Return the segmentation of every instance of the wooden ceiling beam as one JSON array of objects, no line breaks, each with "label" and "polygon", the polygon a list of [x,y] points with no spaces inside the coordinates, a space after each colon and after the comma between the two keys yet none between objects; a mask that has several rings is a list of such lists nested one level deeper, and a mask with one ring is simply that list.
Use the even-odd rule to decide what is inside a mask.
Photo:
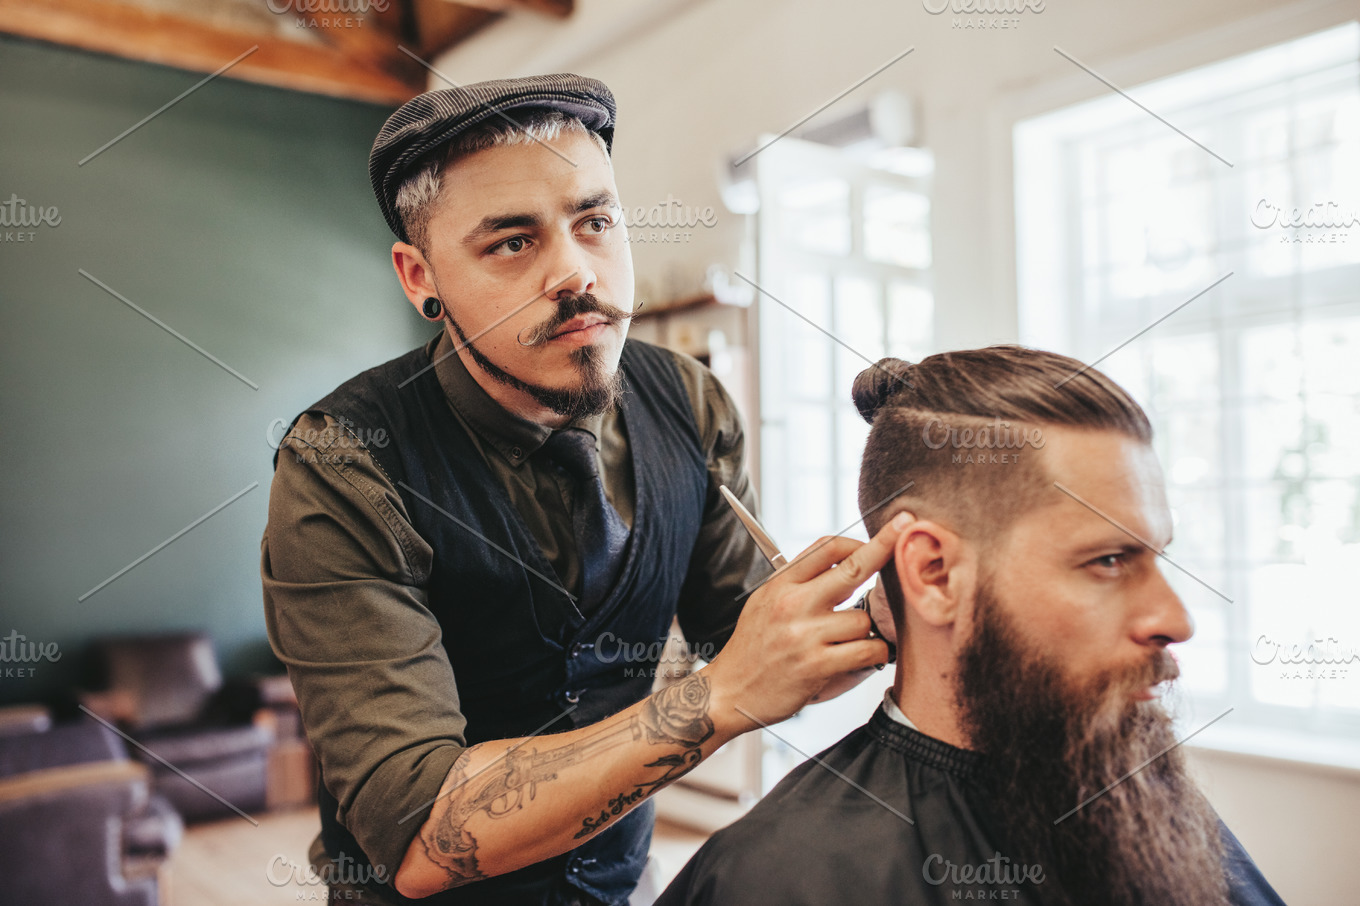
[{"label": "wooden ceiling beam", "polygon": [[189,16],[159,11],[125,0],[0,0],[0,32],[200,72],[213,72],[252,47],[257,48],[223,75],[288,89],[384,103],[400,103],[426,89],[429,77],[420,62],[400,50],[402,46],[427,63],[509,11],[522,10],[565,19],[573,10],[573,0],[391,0],[364,11],[339,15],[305,13],[308,3],[297,4],[304,12],[287,13],[300,39],[294,40],[273,30],[248,31],[249,24],[234,29]]},{"label": "wooden ceiling beam", "polygon": [[[463,41],[482,28],[501,17],[502,13],[483,8],[477,8],[465,3],[455,3],[448,0],[409,0],[413,24],[418,35],[417,46],[413,49],[426,61],[430,63],[443,52]],[[436,87],[449,87],[441,84]]]},{"label": "wooden ceiling beam", "polygon": [[[412,84],[424,84],[423,68],[398,50],[399,46],[413,44],[412,37],[403,34],[401,15],[394,16],[371,11],[364,14],[357,13],[344,16],[299,16],[308,28],[329,45],[347,57]],[[387,8],[387,13],[398,12],[396,3]]]},{"label": "wooden ceiling beam", "polygon": [[356,59],[357,40],[344,49],[320,43],[306,43],[263,34],[228,30],[199,21],[121,3],[93,2],[89,0],[0,0],[0,32],[200,72],[213,72],[253,46],[259,48],[223,75],[289,89],[381,103],[401,103],[426,89],[425,71],[401,54],[392,41],[390,61],[383,62],[375,41],[365,36],[363,55]]},{"label": "wooden ceiling beam", "polygon": [[473,7],[498,12],[508,12],[521,10],[565,19],[574,11],[574,0],[439,0],[443,2],[459,6]]}]

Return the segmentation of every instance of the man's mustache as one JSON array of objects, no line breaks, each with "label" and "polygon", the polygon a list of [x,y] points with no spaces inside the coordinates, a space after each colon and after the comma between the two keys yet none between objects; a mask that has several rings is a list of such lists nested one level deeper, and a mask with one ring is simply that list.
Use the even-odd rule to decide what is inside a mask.
[{"label": "man's mustache", "polygon": [[1170,651],[1162,649],[1153,656],[1148,667],[1151,681],[1149,685],[1173,681],[1179,677],[1180,671],[1178,663]]},{"label": "man's mustache", "polygon": [[589,293],[582,293],[562,296],[557,299],[558,307],[553,315],[538,325],[522,330],[518,337],[520,344],[526,347],[534,347],[547,342],[571,320],[580,316],[597,313],[605,317],[610,325],[636,317],[642,308],[641,303],[630,313]]},{"label": "man's mustache", "polygon": [[1124,675],[1117,678],[1114,685],[1118,687],[1133,690],[1142,689],[1178,679],[1180,672],[1178,663],[1170,651],[1163,649],[1153,654],[1148,660],[1129,669]]}]

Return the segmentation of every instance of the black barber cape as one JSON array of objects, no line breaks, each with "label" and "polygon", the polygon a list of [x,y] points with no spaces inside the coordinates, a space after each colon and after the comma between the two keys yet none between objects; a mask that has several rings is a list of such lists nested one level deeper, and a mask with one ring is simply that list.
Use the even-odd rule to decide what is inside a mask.
[{"label": "black barber cape", "polygon": [[[988,825],[986,797],[978,781],[982,756],[941,742],[892,719],[881,707],[868,723],[786,777],[747,816],[711,837],[662,895],[655,906],[745,906],[764,902],[781,906],[845,904],[953,904],[982,901],[1036,906],[1044,902],[1045,879],[1034,883],[1034,869],[999,854]],[[1223,828],[1232,905],[1283,904],[1232,834]]]}]

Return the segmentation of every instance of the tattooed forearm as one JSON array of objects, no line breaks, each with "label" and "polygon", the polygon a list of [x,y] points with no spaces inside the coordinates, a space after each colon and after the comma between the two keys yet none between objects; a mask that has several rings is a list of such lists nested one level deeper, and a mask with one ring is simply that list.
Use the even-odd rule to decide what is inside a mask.
[{"label": "tattooed forearm", "polygon": [[677,743],[696,750],[714,734],[714,724],[709,716],[710,702],[710,688],[708,679],[700,674],[694,674],[681,681],[666,687],[647,700],[638,718],[644,726],[648,743]]},{"label": "tattooed forearm", "polygon": [[440,797],[446,800],[439,818],[424,830],[421,838],[429,859],[446,870],[452,886],[459,886],[489,876],[478,866],[476,837],[467,829],[468,821],[480,812],[498,819],[522,809],[526,800],[534,800],[539,783],[556,779],[558,770],[582,762],[593,753],[637,735],[627,724],[560,748],[540,751],[523,743],[510,749],[498,760],[469,775],[467,762],[470,756],[465,752],[450,772],[448,790]]},{"label": "tattooed forearm", "polygon": [[[476,855],[477,842],[462,823],[454,820],[455,808],[448,808],[432,828],[427,827],[421,837],[428,857],[447,871],[454,887],[487,877],[479,868]],[[455,781],[454,789],[459,789],[467,783],[467,770],[465,759],[461,756],[450,771],[449,780]]]},{"label": "tattooed forearm", "polygon": [[642,724],[647,741],[654,744],[678,744],[684,747],[681,752],[665,755],[644,765],[649,768],[664,767],[664,771],[660,776],[644,782],[610,800],[597,816],[586,816],[574,838],[579,839],[597,831],[641,801],[690,771],[702,761],[701,745],[714,734],[714,726],[709,714],[710,691],[707,678],[696,674],[676,684],[665,688],[649,699],[637,719]]},{"label": "tattooed forearm", "polygon": [[535,798],[539,784],[557,779],[559,772],[616,747],[641,740],[653,745],[681,746],[680,750],[643,763],[645,768],[662,768],[662,773],[609,800],[596,816],[587,817],[575,838],[587,837],[696,766],[702,759],[701,745],[715,733],[709,713],[709,684],[707,678],[696,674],[655,694],[633,717],[562,746],[542,750],[538,747],[551,741],[551,737],[526,740],[511,748],[495,762],[469,772],[470,754],[464,753],[451,769],[441,801],[435,806],[439,816],[422,830],[421,840],[428,858],[447,872],[450,886],[458,886],[489,877],[478,860],[478,843],[467,823],[479,814],[501,819],[518,811]]}]

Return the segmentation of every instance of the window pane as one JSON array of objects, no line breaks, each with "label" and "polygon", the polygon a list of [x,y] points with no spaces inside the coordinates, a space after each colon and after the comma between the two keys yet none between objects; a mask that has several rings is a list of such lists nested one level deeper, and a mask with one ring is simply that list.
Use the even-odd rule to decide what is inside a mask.
[{"label": "window pane", "polygon": [[1167,491],[1173,519],[1174,539],[1168,553],[1179,563],[1189,569],[1218,562],[1224,550],[1223,498],[1220,489],[1201,490],[1171,487]]},{"label": "window pane", "polygon": [[1347,477],[1360,481],[1360,396],[1336,394],[1321,394],[1308,397],[1306,412],[1310,435],[1307,450],[1307,462],[1311,476],[1337,478]]},{"label": "window pane", "polygon": [[929,231],[929,199],[921,193],[891,187],[870,185],[866,190],[864,197],[864,245],[866,257],[872,260],[914,268],[929,268],[931,257],[931,247]]},{"label": "window pane", "polygon": [[1360,545],[1352,544],[1310,554],[1307,564],[1276,564],[1259,567],[1250,574],[1251,605],[1249,634],[1252,695],[1262,702],[1308,708],[1320,704],[1352,709],[1360,708],[1360,697],[1354,677],[1357,663],[1355,639],[1360,638],[1360,612],[1353,607],[1340,608],[1334,604],[1353,594],[1355,576],[1360,568]]},{"label": "window pane", "polygon": [[927,289],[901,281],[890,281],[887,287],[888,354],[911,361],[916,361],[925,356],[933,345],[933,294]]},{"label": "window pane", "polygon": [[828,528],[828,532],[832,531],[861,540],[867,540],[867,533],[862,523],[857,500],[858,468],[841,472],[838,479],[838,489],[839,497],[836,524]]},{"label": "window pane", "polygon": [[847,398],[854,379],[858,373],[883,357],[885,331],[878,284],[865,278],[844,275],[835,280],[835,315],[833,332],[841,342],[836,344],[837,370],[835,384],[840,398]]},{"label": "window pane", "polygon": [[840,255],[849,254],[851,231],[850,225],[849,188],[844,180],[822,177],[807,177],[789,181],[779,193],[778,202],[782,212],[781,225],[785,240],[791,244],[808,250]]},{"label": "window pane", "polygon": [[832,464],[831,456],[832,424],[831,412],[825,406],[808,404],[794,404],[789,407],[789,422],[786,430],[790,443],[791,461],[796,469],[830,469]]},{"label": "window pane", "polygon": [[1253,402],[1259,399],[1294,400],[1301,390],[1302,363],[1297,333],[1293,325],[1283,324],[1245,330],[1241,336],[1241,393],[1243,398]]},{"label": "window pane", "polygon": [[1151,407],[1152,402],[1149,372],[1149,358],[1142,349],[1127,349],[1121,350],[1100,363],[1099,368],[1120,386],[1145,408]]},{"label": "window pane", "polygon": [[[788,489],[792,495],[790,510],[790,524],[787,530],[792,532],[792,538],[775,537],[787,557],[791,559],[818,538],[833,531],[834,516],[832,499],[833,491],[833,476],[827,471],[820,470],[814,471],[796,470],[791,473],[791,483]],[[772,532],[782,532],[784,527],[766,526]]]},{"label": "window pane", "polygon": [[1223,478],[1220,468],[1220,435],[1217,410],[1200,407],[1187,407],[1159,413],[1157,428],[1159,439],[1159,452],[1167,480],[1173,487],[1201,486],[1222,484]]},{"label": "window pane", "polygon": [[[839,409],[836,416],[838,453],[842,468],[853,468],[857,473],[869,430],[869,426],[852,406]],[[845,388],[844,397],[849,400],[849,388]]]},{"label": "window pane", "polygon": [[1284,663],[1279,656],[1279,646],[1291,646],[1301,641],[1305,644],[1314,627],[1307,600],[1300,600],[1307,569],[1300,564],[1270,564],[1250,571],[1248,588],[1251,602],[1248,624],[1248,641],[1252,666],[1250,683],[1252,696],[1263,703],[1306,707],[1311,705],[1311,683],[1291,675],[1295,668]]},{"label": "window pane", "polygon": [[1088,266],[1113,267],[1109,280],[1112,303],[1123,304],[1130,299],[1199,289],[1212,281],[1210,252],[1216,235],[1212,214],[1212,181],[1208,179],[1202,150],[1184,147],[1184,140],[1173,135],[1152,140],[1145,140],[1110,151],[1105,171],[1108,199],[1094,213],[1101,218],[1100,247],[1088,252]]},{"label": "window pane", "polygon": [[1306,385],[1310,392],[1324,392],[1348,394],[1360,394],[1360,317],[1311,322],[1301,330],[1302,354]]},{"label": "window pane", "polygon": [[1245,517],[1245,558],[1258,562],[1277,562],[1298,561],[1302,559],[1302,542],[1308,515],[1307,496],[1303,483],[1299,481],[1273,481],[1258,485],[1250,485],[1242,491]]},{"label": "window pane", "polygon": [[[1307,646],[1334,637],[1348,657],[1360,642],[1360,613],[1353,585],[1360,572],[1360,267],[1360,166],[1360,23],[1351,23],[1135,88],[1139,98],[1202,144],[1198,149],[1118,98],[1103,98],[1021,122],[1015,128],[1018,273],[1025,343],[1079,351],[1144,403],[1155,429],[1176,529],[1170,557],[1238,602],[1228,605],[1188,577],[1167,574],[1198,622],[1197,637],[1184,648],[1183,685],[1191,692],[1228,700],[1248,722],[1274,723],[1277,705],[1298,708],[1300,726],[1360,728],[1360,653],[1351,658],[1349,683],[1302,671],[1257,662],[1244,647],[1269,632],[1272,643]],[[1033,241],[1038,232],[1052,232],[1058,240]]]},{"label": "window pane", "polygon": [[[767,305],[770,316],[785,324],[783,334],[788,340],[784,352],[790,395],[802,399],[826,399],[831,391],[833,340],[788,310],[775,310]],[[827,278],[822,275],[799,275],[792,280],[789,295],[782,301],[813,324],[825,326],[831,323],[831,310]]]},{"label": "window pane", "polygon": [[[1190,601],[1208,597],[1208,595],[1197,595],[1187,589],[1179,592],[1190,613],[1195,625],[1195,634],[1189,642],[1183,644],[1180,649],[1181,683],[1187,691],[1193,694],[1220,696],[1226,693],[1228,672],[1227,653],[1227,626],[1222,607],[1209,604],[1190,606]],[[1172,580],[1173,588],[1180,583]]]},{"label": "window pane", "polygon": [[1151,340],[1156,400],[1159,408],[1190,402],[1216,402],[1218,397],[1218,352],[1216,336],[1199,334],[1195,335]]},{"label": "window pane", "polygon": [[1243,444],[1240,453],[1244,478],[1255,481],[1272,480],[1288,477],[1301,477],[1303,470],[1303,461],[1300,454],[1303,425],[1303,408],[1297,399],[1285,402],[1259,402],[1232,408],[1237,412],[1243,426]]}]

